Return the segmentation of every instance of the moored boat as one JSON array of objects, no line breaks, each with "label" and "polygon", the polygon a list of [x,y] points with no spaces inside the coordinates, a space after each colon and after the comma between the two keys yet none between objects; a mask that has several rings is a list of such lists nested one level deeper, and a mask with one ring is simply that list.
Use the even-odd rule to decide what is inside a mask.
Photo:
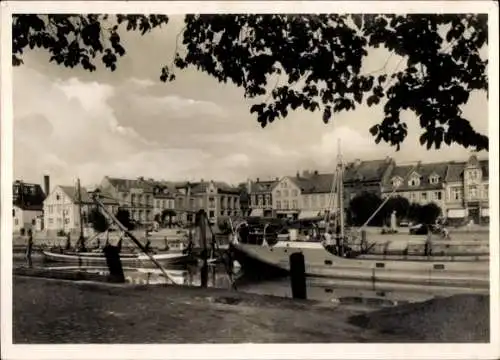
[{"label": "moored boat", "polygon": [[[44,259],[49,262],[53,262],[77,264],[85,266],[105,266],[107,263],[104,253],[80,253],[76,252],[72,253],[60,253],[44,250],[43,252]],[[167,253],[152,254],[151,256],[157,261],[164,265],[169,265],[185,263],[192,261],[191,255],[183,252],[165,252]],[[133,267],[153,267],[149,256],[143,253],[136,254],[120,254],[120,260],[124,266]]]},{"label": "moored boat", "polygon": [[[386,282],[409,283],[427,285],[489,288],[489,248],[487,242],[452,241],[444,239],[436,240],[436,236],[428,235],[416,242],[410,235],[399,237],[399,241],[390,241],[369,244],[361,232],[346,233],[344,228],[343,185],[343,165],[339,155],[338,167],[333,179],[331,196],[338,197],[329,203],[338,204],[338,208],[327,213],[325,217],[326,227],[323,240],[316,234],[313,238],[299,239],[296,231],[289,231],[288,237],[274,234],[268,242],[264,228],[262,241],[256,241],[249,236],[250,232],[248,226],[243,226],[242,230],[235,228],[231,246],[236,259],[249,272],[276,273],[285,274],[290,272],[290,256],[294,253],[301,253],[304,257],[306,276]],[[330,225],[330,214],[335,214],[334,223],[335,235],[327,229]],[[390,195],[361,228],[365,226],[385,204]]]}]

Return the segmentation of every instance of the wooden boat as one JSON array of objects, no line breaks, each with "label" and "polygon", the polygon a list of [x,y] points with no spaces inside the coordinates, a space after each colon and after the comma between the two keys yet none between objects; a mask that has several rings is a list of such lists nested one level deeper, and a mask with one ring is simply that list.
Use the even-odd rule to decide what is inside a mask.
[{"label": "wooden boat", "polygon": [[[241,264],[245,272],[272,274],[288,274],[290,270],[290,256],[294,253],[301,253],[304,257],[306,276],[384,282],[407,283],[423,285],[489,288],[489,253],[487,243],[460,249],[461,244],[446,243],[444,240],[426,244],[425,240],[416,243],[411,241],[409,234],[407,241],[399,244],[385,244],[383,249],[376,250],[377,244],[364,244],[356,248],[355,240],[344,235],[343,211],[339,211],[340,217],[341,242],[335,243],[324,241],[302,241],[295,239],[284,240],[278,237],[276,241],[267,242],[265,236],[262,242],[248,241],[241,234],[248,234],[248,230],[240,232],[238,228],[234,229],[231,247],[236,260]],[[340,165],[335,177],[339,208],[343,210],[342,177],[342,165]]]},{"label": "wooden boat", "polygon": [[[107,262],[103,253],[59,253],[48,251],[42,251],[45,261],[49,262],[53,262],[77,264],[87,266],[106,266]],[[191,255],[183,252],[167,252],[152,255],[154,259],[164,265],[169,265],[185,263],[192,261]],[[121,254],[120,259],[123,265],[129,267],[152,267],[154,266],[147,255],[143,253],[139,253],[137,254]]]}]

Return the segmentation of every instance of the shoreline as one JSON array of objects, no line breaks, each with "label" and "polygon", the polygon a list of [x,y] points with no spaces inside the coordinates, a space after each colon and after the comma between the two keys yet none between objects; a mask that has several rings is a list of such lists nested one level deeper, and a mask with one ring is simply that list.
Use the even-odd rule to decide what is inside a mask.
[{"label": "shoreline", "polygon": [[267,295],[261,295],[214,288],[203,288],[168,285],[148,285],[114,284],[92,281],[70,281],[13,275],[13,342],[18,344],[95,343],[130,343],[141,344],[164,343],[291,343],[372,342],[489,342],[489,296],[479,295],[457,295],[419,303],[407,304],[376,310],[366,305],[345,304],[310,300],[296,300]]}]

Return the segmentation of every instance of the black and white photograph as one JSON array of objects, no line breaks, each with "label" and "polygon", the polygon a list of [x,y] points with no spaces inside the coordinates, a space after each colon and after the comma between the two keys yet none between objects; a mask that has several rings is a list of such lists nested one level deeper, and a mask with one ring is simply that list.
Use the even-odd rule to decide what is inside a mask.
[{"label": "black and white photograph", "polygon": [[[217,2],[203,1],[25,2],[6,1],[2,5],[2,115],[1,119],[2,195],[2,358],[110,358],[298,358],[498,358],[498,332],[499,226],[498,189],[498,3],[487,1]],[[102,345],[121,345],[104,351]]]}]

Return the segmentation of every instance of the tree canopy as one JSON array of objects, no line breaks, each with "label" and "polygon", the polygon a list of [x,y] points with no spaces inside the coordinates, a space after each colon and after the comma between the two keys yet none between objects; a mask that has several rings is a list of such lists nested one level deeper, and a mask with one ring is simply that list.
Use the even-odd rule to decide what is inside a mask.
[{"label": "tree canopy", "polygon": [[[313,112],[320,111],[324,122],[329,122],[333,113],[353,110],[362,103],[372,107],[385,99],[384,118],[369,130],[377,143],[383,141],[399,149],[408,132],[407,125],[401,118],[402,111],[409,110],[416,115],[423,132],[419,141],[429,149],[433,147],[439,149],[443,142],[448,145],[455,143],[478,150],[488,149],[488,137],[475,131],[469,120],[463,117],[461,107],[468,102],[470,93],[475,90],[488,91],[487,60],[481,58],[480,51],[488,42],[487,15],[483,14],[277,14],[221,14],[217,15],[185,15],[185,25],[178,37],[182,35],[183,50],[176,47],[174,60],[159,70],[159,79],[166,81],[175,81],[175,70],[193,67],[223,82],[231,82],[244,90],[245,97],[253,99],[266,95],[265,101],[253,104],[250,109],[256,116],[262,127],[279,118],[286,118],[290,111],[300,108]],[[111,71],[115,71],[119,58],[127,52],[119,37],[122,31],[139,31],[142,35],[169,22],[166,15],[59,15],[14,15],[13,20],[13,65],[21,65],[24,49],[42,48],[51,54],[50,61],[68,67],[79,66],[88,71],[94,71],[99,60]],[[361,71],[368,58],[368,49],[385,47],[393,54],[401,56],[400,66],[391,73],[386,67],[367,75]],[[284,81],[280,84],[275,77]]]}]

